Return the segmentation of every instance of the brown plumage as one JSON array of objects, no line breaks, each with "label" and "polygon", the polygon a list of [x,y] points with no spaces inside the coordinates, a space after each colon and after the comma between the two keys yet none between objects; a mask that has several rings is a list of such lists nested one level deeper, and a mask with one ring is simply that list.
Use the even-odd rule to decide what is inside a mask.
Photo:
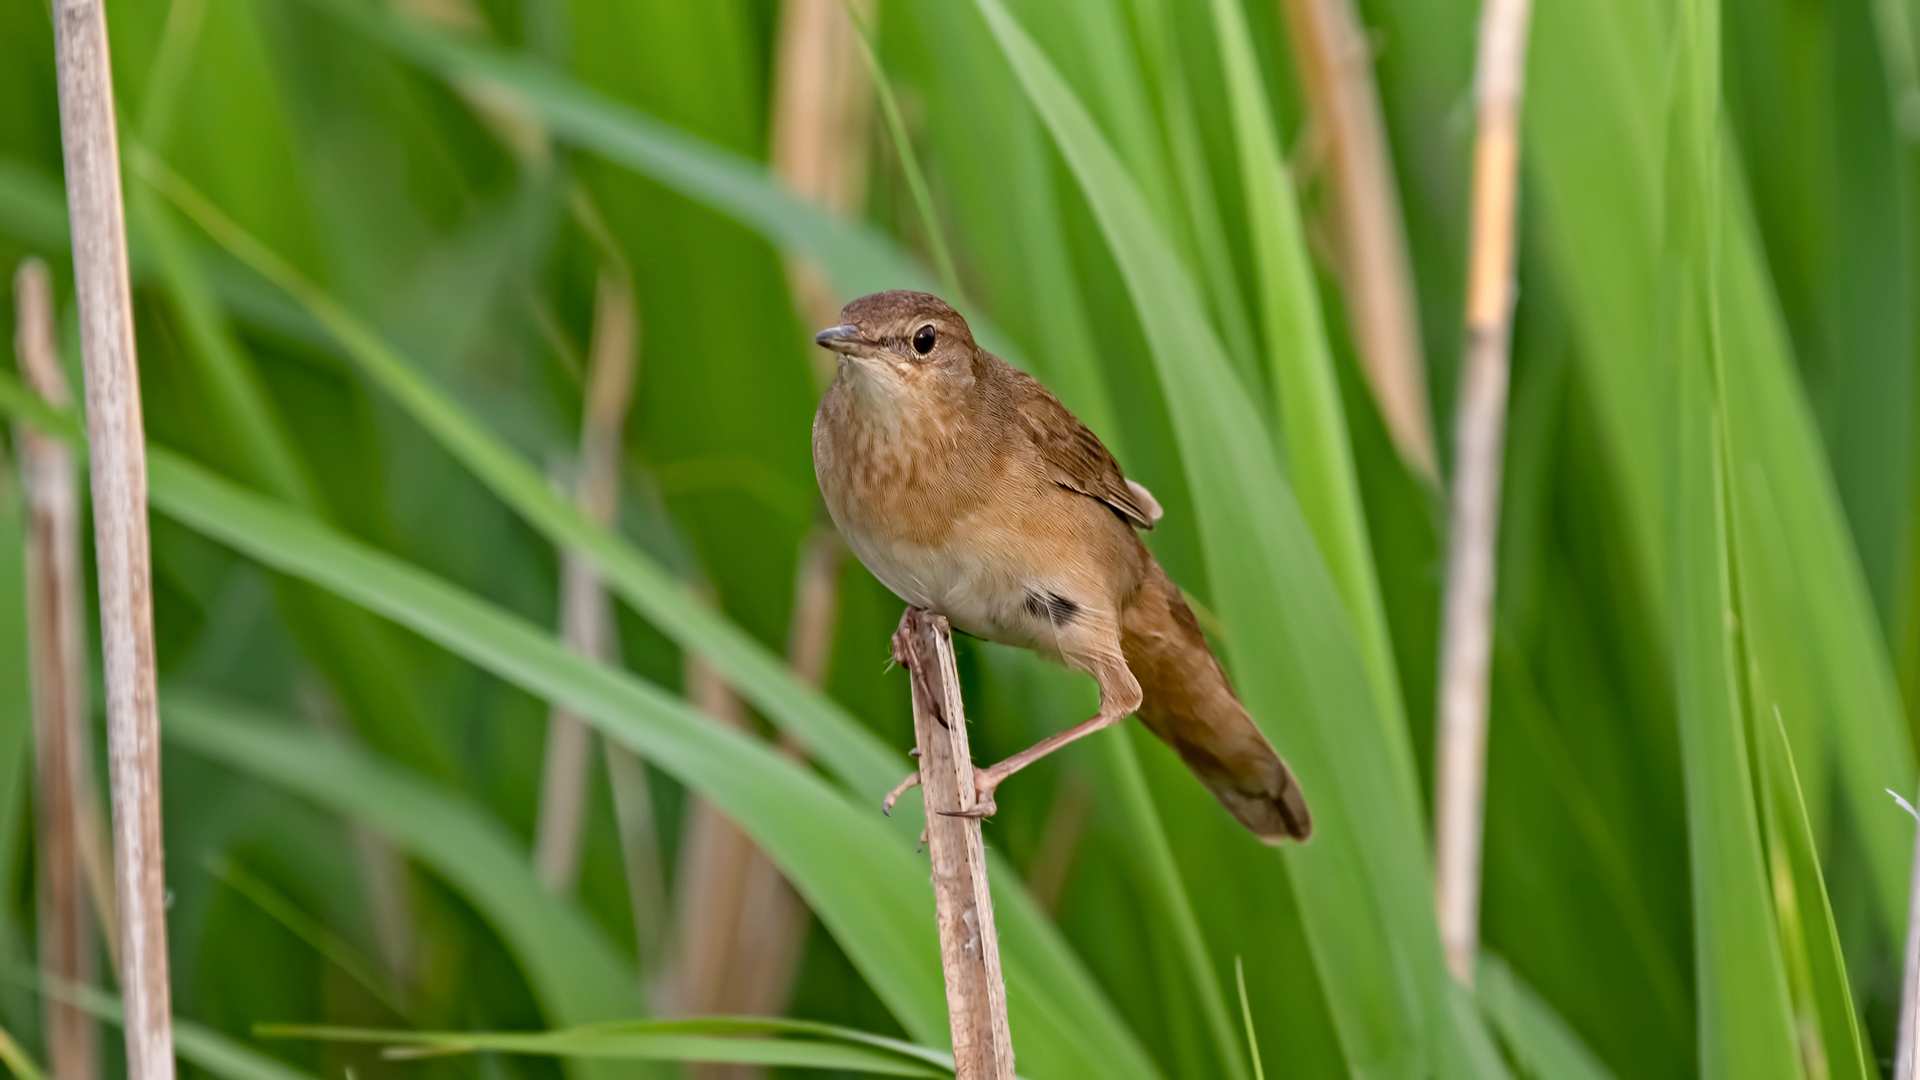
[{"label": "brown plumage", "polygon": [[1038,382],[975,345],[965,322],[949,305],[928,294],[896,291],[855,299],[816,341],[839,354],[839,370],[816,415],[813,439],[816,472],[828,509],[851,549],[880,580],[910,604],[938,612],[968,634],[1026,648],[1093,676],[1101,688],[1099,714],[975,775],[986,813],[995,787],[1009,775],[1067,743],[1136,714],[1183,759],[1235,817],[1267,842],[1308,838],[1312,823],[1293,775],[1240,704],[1183,599],[1133,529],[1151,529],[1162,511],[1147,489],[1127,479],[1106,446]]}]

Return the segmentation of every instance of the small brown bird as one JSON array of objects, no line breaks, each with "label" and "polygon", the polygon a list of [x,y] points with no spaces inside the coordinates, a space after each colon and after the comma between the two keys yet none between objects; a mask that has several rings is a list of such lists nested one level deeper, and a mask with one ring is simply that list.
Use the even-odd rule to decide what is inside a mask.
[{"label": "small brown bird", "polygon": [[[922,292],[890,291],[855,299],[815,341],[838,354],[838,373],[819,407],[812,434],[817,477],[830,514],[850,547],[875,576],[908,603],[946,616],[955,627],[980,638],[1026,648],[1097,679],[1101,704],[1096,716],[974,775],[983,814],[992,812],[994,789],[1010,775],[1060,747],[1135,714],[1178,754],[1235,817],[1266,842],[1308,838],[1312,824],[1297,782],[1235,695],[1183,598],[1133,530],[1152,528],[1162,511],[1148,490],[1127,478],[1102,442],[1037,381],[977,346],[964,319],[946,303]],[[887,798],[887,805],[917,781],[917,773]]]}]

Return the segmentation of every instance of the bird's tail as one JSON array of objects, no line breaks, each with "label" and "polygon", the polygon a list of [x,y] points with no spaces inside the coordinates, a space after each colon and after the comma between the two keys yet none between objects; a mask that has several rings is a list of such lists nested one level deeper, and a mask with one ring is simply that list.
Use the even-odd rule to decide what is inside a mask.
[{"label": "bird's tail", "polygon": [[1122,644],[1125,661],[1142,687],[1143,702],[1136,714],[1158,738],[1168,744],[1235,817],[1268,844],[1309,838],[1312,822],[1297,780],[1242,706],[1205,640],[1190,608],[1151,556],[1140,594],[1122,617]]}]

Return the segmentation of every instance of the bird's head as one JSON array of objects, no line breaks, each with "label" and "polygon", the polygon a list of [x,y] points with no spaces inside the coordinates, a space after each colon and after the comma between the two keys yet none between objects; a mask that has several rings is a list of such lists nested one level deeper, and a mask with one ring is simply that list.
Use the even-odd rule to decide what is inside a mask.
[{"label": "bird's head", "polygon": [[950,305],[930,294],[901,290],[870,294],[850,302],[840,313],[840,324],[817,333],[815,342],[839,355],[840,376],[865,391],[893,398],[920,398],[962,391],[972,382],[975,344],[965,320]]}]

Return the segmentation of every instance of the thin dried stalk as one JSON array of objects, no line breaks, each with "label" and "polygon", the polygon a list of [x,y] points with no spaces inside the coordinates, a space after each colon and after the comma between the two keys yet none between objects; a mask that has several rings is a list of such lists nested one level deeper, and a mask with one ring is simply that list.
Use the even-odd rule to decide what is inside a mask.
[{"label": "thin dried stalk", "polygon": [[[60,980],[85,985],[94,981],[93,939],[90,933],[81,808],[90,767],[89,763],[76,462],[68,446],[23,424],[16,430],[30,508],[26,556],[39,860],[38,921],[41,967]],[[55,355],[50,278],[45,264],[35,259],[22,265],[15,277],[17,356],[29,383],[50,405],[65,408],[72,399]],[[68,1002],[48,1000],[45,1013],[47,1055],[54,1080],[91,1080],[97,1073],[97,1027],[91,1016]]]},{"label": "thin dried stalk", "polygon": [[[347,830],[360,872],[366,905],[381,966],[389,985],[404,992],[413,986],[418,954],[418,939],[411,916],[412,898],[405,856],[387,837],[361,822],[350,822]],[[319,679],[302,679],[296,693],[300,714],[327,736],[347,742],[354,740],[353,730],[343,714],[339,702]]]},{"label": "thin dried stalk", "polygon": [[1893,1080],[1920,1080],[1916,1067],[1916,1036],[1920,1034],[1920,831],[1916,831],[1913,867],[1910,882],[1909,921],[1906,933],[1902,988],[1897,1029],[1897,1044]]},{"label": "thin dried stalk", "polygon": [[1459,402],[1440,677],[1436,814],[1437,906],[1449,966],[1460,983],[1471,985],[1477,956],[1488,706],[1497,540],[1513,302],[1520,109],[1530,0],[1488,0],[1482,16],[1478,64],[1479,123],[1476,141],[1466,325],[1466,370]]},{"label": "thin dried stalk", "polygon": [[[695,804],[685,846],[679,899],[681,942],[673,988],[673,1009],[684,1014],[776,1015],[785,1012],[802,953],[809,916],[805,904],[773,862],[738,827],[703,800]],[[839,571],[845,555],[837,533],[817,528],[804,547],[796,579],[795,602],[789,630],[789,664],[807,684],[818,687],[827,673],[838,606]],[[738,729],[746,728],[746,713],[728,685],[696,658],[688,665],[688,697],[709,716]],[[766,1075],[760,1066],[708,1064],[693,1067],[691,1074],[704,1080],[743,1080]],[[797,761],[804,755],[792,739],[782,739],[782,751]]]},{"label": "thin dried stalk", "polygon": [[[629,276],[611,267],[599,275],[593,336],[589,359],[576,498],[583,511],[598,524],[610,527],[617,514],[625,420],[632,400],[637,354],[638,317]],[[577,880],[592,746],[588,728],[579,716],[558,707],[551,713],[536,835],[535,864],[542,881],[554,892],[571,893]],[[582,655],[603,661],[614,654],[611,611],[602,582],[587,562],[568,552],[563,558],[561,622],[566,643]]]},{"label": "thin dried stalk", "polygon": [[[721,1012],[771,1014],[785,1011],[804,940],[807,910],[784,877],[739,829],[704,802],[696,802],[688,829],[678,902],[680,933],[671,1007],[686,1013]],[[776,53],[770,146],[772,169],[799,195],[845,216],[856,213],[864,196],[871,87],[862,67],[860,39],[845,0],[791,0],[783,6]],[[816,530],[802,554],[789,639],[789,662],[803,680],[818,686],[829,663],[842,549],[831,531]],[[788,278],[797,309],[809,327],[836,321],[839,302],[822,276],[804,259],[788,258]],[[744,726],[744,716],[730,690],[699,663],[689,663],[689,696],[720,721]],[[764,1075],[764,1068],[736,1065],[702,1065],[692,1073],[703,1080],[743,1080]],[[871,18],[872,0],[853,0],[863,19]],[[822,386],[832,375],[830,364],[814,368]],[[799,746],[786,739],[782,749],[798,759]]]},{"label": "thin dried stalk", "polygon": [[957,1080],[1015,1080],[1014,1065],[989,882],[978,818],[959,816],[974,810],[977,801],[963,705],[947,619],[923,610],[909,607],[894,638],[894,656],[911,675],[914,721],[928,825],[927,829]]},{"label": "thin dried stalk", "polygon": [[1310,109],[1313,139],[1323,148],[1330,175],[1337,266],[1363,370],[1383,420],[1402,460],[1430,484],[1439,480],[1412,273],[1394,173],[1372,69],[1371,50],[1353,0],[1283,0],[1289,36]]},{"label": "thin dried stalk", "polygon": [[[846,0],[790,0],[782,8],[775,66],[770,139],[771,170],[800,196],[844,216],[857,215],[865,196],[869,125],[874,98],[865,72],[861,42]],[[811,263],[789,256],[787,275],[797,310],[809,328],[836,323],[840,304],[833,289]],[[817,349],[815,375],[823,386],[832,376],[831,359]],[[851,0],[861,19],[872,25],[873,0]]]},{"label": "thin dried stalk", "polygon": [[[736,973],[741,967],[742,917],[755,849],[747,835],[704,799],[691,805],[679,874],[677,955],[668,1009],[688,1016],[749,1010],[729,1007],[736,999]],[[699,710],[720,723],[740,731],[748,728],[746,711],[736,695],[711,667],[694,655],[686,659],[686,696]],[[732,1066],[702,1066],[695,1069],[698,1076],[731,1076]]]},{"label": "thin dried stalk", "polygon": [[130,1080],[171,1080],[174,1075],[166,930],[160,766],[144,443],[106,17],[102,0],[55,0],[53,10],[63,149],[84,361],[89,453],[106,695],[128,1072]]}]

